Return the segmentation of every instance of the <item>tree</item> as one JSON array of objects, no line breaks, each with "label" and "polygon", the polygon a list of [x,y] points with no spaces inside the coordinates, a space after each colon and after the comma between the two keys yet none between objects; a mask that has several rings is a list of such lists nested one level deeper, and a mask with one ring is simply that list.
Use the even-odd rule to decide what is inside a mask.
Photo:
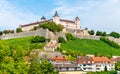
[{"label": "tree", "polygon": [[105,66],[104,71],[107,71],[107,66]]},{"label": "tree", "polygon": [[41,36],[36,36],[30,41],[33,43],[37,43],[41,42],[42,43],[46,41],[45,37]]},{"label": "tree", "polygon": [[22,32],[22,29],[21,28],[17,28],[16,31],[17,33]]},{"label": "tree", "polygon": [[116,62],[118,63],[115,63],[115,70],[119,70],[120,72],[120,62]]},{"label": "tree", "polygon": [[63,30],[63,26],[60,24],[58,24],[57,27],[57,32],[62,31]]},{"label": "tree", "polygon": [[63,27],[61,24],[57,24],[54,22],[46,22],[44,23],[39,25],[39,27],[44,29],[48,29],[53,32],[57,32],[62,31]]},{"label": "tree", "polygon": [[94,35],[95,34],[94,30],[90,30],[92,31],[88,31],[88,32],[90,35]]},{"label": "tree", "polygon": [[9,31],[8,30],[4,30],[3,33],[8,34],[9,34]]},{"label": "tree", "polygon": [[58,71],[55,70],[53,65],[49,62],[46,60],[42,59],[41,62],[40,66],[43,74],[58,74]]},{"label": "tree", "polygon": [[111,32],[109,35],[115,38],[119,38],[120,36],[120,34],[116,32]]},{"label": "tree", "polygon": [[106,32],[102,32],[102,36],[107,36]]},{"label": "tree", "polygon": [[40,63],[38,61],[34,59],[35,60],[31,61],[30,68],[29,66],[28,74],[43,74],[40,67]]},{"label": "tree", "polygon": [[66,42],[64,38],[62,37],[58,37],[58,42],[61,43],[65,43]]},{"label": "tree", "polygon": [[96,34],[96,36],[102,36],[102,32],[101,31],[97,31]]},{"label": "tree", "polygon": [[2,33],[4,32],[0,31],[0,35],[4,34]]},{"label": "tree", "polygon": [[9,30],[9,33],[14,33],[14,30]]},{"label": "tree", "polygon": [[37,60],[35,59],[31,61],[30,67],[28,73],[29,74],[58,74],[58,72],[56,71],[51,63],[43,59],[40,60],[40,62]]}]

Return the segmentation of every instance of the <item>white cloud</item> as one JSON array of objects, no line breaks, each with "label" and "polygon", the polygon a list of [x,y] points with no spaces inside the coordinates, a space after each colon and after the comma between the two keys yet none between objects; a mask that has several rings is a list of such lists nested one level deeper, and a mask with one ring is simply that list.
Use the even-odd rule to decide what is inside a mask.
[{"label": "white cloud", "polygon": [[37,20],[38,19],[35,19],[39,17],[33,14],[28,12],[24,12],[24,10],[21,10],[17,7],[16,7],[9,2],[10,1],[4,0],[0,0],[0,30],[9,29],[14,29],[18,27],[20,25],[18,24],[23,24]]},{"label": "white cloud", "polygon": [[67,0],[64,0],[62,1],[60,0],[60,3],[58,2],[56,2],[58,6],[59,7],[54,8],[50,13],[56,11],[60,12],[61,15],[60,16],[66,19],[74,19],[74,17],[79,16],[81,20],[81,24],[83,28],[88,27],[90,29],[105,31],[109,32],[114,31],[120,32],[119,27],[120,29],[120,20],[119,22],[120,16],[120,0],[93,0],[85,1],[77,0],[77,2],[72,4],[68,4],[70,3],[65,1]]},{"label": "white cloud", "polygon": [[[81,20],[81,24],[82,28],[88,27],[89,29],[100,30],[109,32],[114,31],[120,32],[119,27],[120,29],[120,20],[119,22],[120,16],[120,0],[78,0],[71,2],[68,0],[58,0],[54,3],[56,3],[56,7],[51,10],[51,11],[44,16],[51,18],[52,18],[52,13],[53,15],[55,11],[59,11],[58,12],[61,18],[70,19],[75,20],[73,19],[77,16],[79,16]],[[25,12],[25,11],[20,9],[20,8],[15,6],[10,3],[9,4],[9,0],[0,0],[0,30],[7,29],[13,29],[17,27],[18,27],[19,24],[22,24],[32,22],[40,19],[39,18],[39,17],[31,12]]]}]

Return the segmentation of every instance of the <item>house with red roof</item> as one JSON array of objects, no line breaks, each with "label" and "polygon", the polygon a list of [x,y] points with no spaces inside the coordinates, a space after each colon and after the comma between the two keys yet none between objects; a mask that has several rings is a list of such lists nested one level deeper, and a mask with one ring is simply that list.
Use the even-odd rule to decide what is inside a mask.
[{"label": "house with red roof", "polygon": [[53,62],[63,62],[68,61],[68,58],[66,56],[60,55],[58,56],[53,56],[49,59]]},{"label": "house with red roof", "polygon": [[79,57],[79,59],[78,57],[76,61],[83,71],[104,71],[105,70],[105,66],[106,67],[108,71],[114,70],[115,67],[114,64],[109,58],[105,57]]},{"label": "house with red roof", "polygon": [[108,71],[114,70],[114,64],[111,60],[106,57],[92,57],[93,60],[96,67],[95,66],[96,71],[104,71],[105,70],[105,66],[106,67]]}]

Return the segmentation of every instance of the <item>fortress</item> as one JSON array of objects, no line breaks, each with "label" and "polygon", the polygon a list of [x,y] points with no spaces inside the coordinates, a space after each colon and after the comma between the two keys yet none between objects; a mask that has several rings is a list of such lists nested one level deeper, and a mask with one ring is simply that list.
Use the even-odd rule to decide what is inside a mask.
[{"label": "fortress", "polygon": [[78,33],[82,35],[89,35],[86,27],[86,29],[81,29],[80,25],[80,21],[79,17],[76,17],[74,21],[71,20],[61,19],[56,10],[54,16],[53,14],[53,19],[50,19],[48,20],[43,16],[40,21],[35,22],[27,24],[22,25],[18,25],[20,26],[18,27],[22,29],[22,31],[28,31],[32,30],[35,26],[39,26],[41,24],[45,22],[56,22],[54,23],[59,24],[63,25],[64,29],[65,27],[64,32],[71,32]]},{"label": "fortress", "polygon": [[[51,39],[55,37],[56,37],[56,39],[60,36],[65,38],[66,39],[65,33],[70,33],[76,37],[82,39],[88,39],[99,40],[100,38],[99,36],[89,35],[87,28],[83,29],[81,29],[80,21],[79,17],[76,17],[74,21],[62,19],[60,19],[60,17],[57,12],[58,11],[56,11],[53,17],[53,19],[47,20],[45,20],[47,19],[43,16],[39,22],[35,22],[27,24],[22,25],[18,26],[24,31],[20,33],[8,34],[2,34],[4,35],[0,36],[0,39],[8,39],[17,38],[31,36],[38,36],[36,35],[40,36],[44,36],[45,38],[49,38]],[[42,29],[42,28],[32,31],[30,30],[32,29],[36,26],[37,26],[42,23],[47,22],[51,22],[51,21],[55,22],[55,23],[63,25],[64,27],[63,31],[56,34],[56,35],[47,29]],[[118,39],[110,37],[108,37],[110,40],[115,42],[119,44],[120,44],[120,40],[118,37]]]},{"label": "fortress", "polygon": [[50,19],[48,20],[43,16],[40,21],[27,24],[21,25],[18,27],[22,28],[23,31],[28,31],[32,29],[33,29],[33,27],[37,26],[42,23],[47,22],[51,22],[52,21],[56,23],[56,24],[60,24],[64,26],[63,27],[70,29],[80,29],[80,20],[78,16],[77,18],[76,16],[75,21],[68,20],[64,19],[60,19],[60,17],[57,12],[56,10],[55,13],[53,17],[53,19]]},{"label": "fortress", "polygon": [[[76,17],[74,21],[63,19],[61,19],[56,10],[54,16],[53,14],[53,19],[45,20],[47,19],[43,16],[40,21],[27,24],[21,25],[19,25],[19,28],[21,28],[23,32],[19,33],[9,34],[5,34],[0,37],[0,39],[8,39],[17,38],[31,36],[37,36],[37,35],[46,37],[47,38],[53,39],[53,38],[57,39],[57,37],[61,36],[65,38],[66,38],[65,35],[65,33],[69,33],[73,34],[79,38],[85,38],[83,37],[90,39],[88,38],[93,39],[94,39],[94,36],[90,36],[88,32],[87,28],[83,29],[81,29],[80,25],[80,21],[79,17]],[[64,28],[63,31],[62,31],[59,33],[58,33],[55,35],[52,33],[47,29],[41,29],[41,28],[37,30],[31,30],[35,27],[38,26],[43,23],[45,22],[56,22],[54,23],[63,25]],[[97,38],[95,37],[95,39],[99,39]]]}]

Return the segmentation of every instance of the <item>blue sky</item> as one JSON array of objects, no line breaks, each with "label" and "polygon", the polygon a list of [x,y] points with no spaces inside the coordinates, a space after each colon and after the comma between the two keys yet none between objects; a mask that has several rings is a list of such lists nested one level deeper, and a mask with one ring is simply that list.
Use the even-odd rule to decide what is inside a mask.
[{"label": "blue sky", "polygon": [[81,22],[81,27],[84,28],[86,27],[91,30],[91,29],[96,30],[111,32],[111,31],[115,31],[120,33],[120,0],[0,0],[0,30],[9,29],[14,29],[18,27],[20,23],[21,24],[24,24],[39,21],[42,16],[44,16],[48,19],[52,18],[53,15],[55,11],[58,11],[60,17],[65,19],[72,20],[77,16],[80,18]]}]

